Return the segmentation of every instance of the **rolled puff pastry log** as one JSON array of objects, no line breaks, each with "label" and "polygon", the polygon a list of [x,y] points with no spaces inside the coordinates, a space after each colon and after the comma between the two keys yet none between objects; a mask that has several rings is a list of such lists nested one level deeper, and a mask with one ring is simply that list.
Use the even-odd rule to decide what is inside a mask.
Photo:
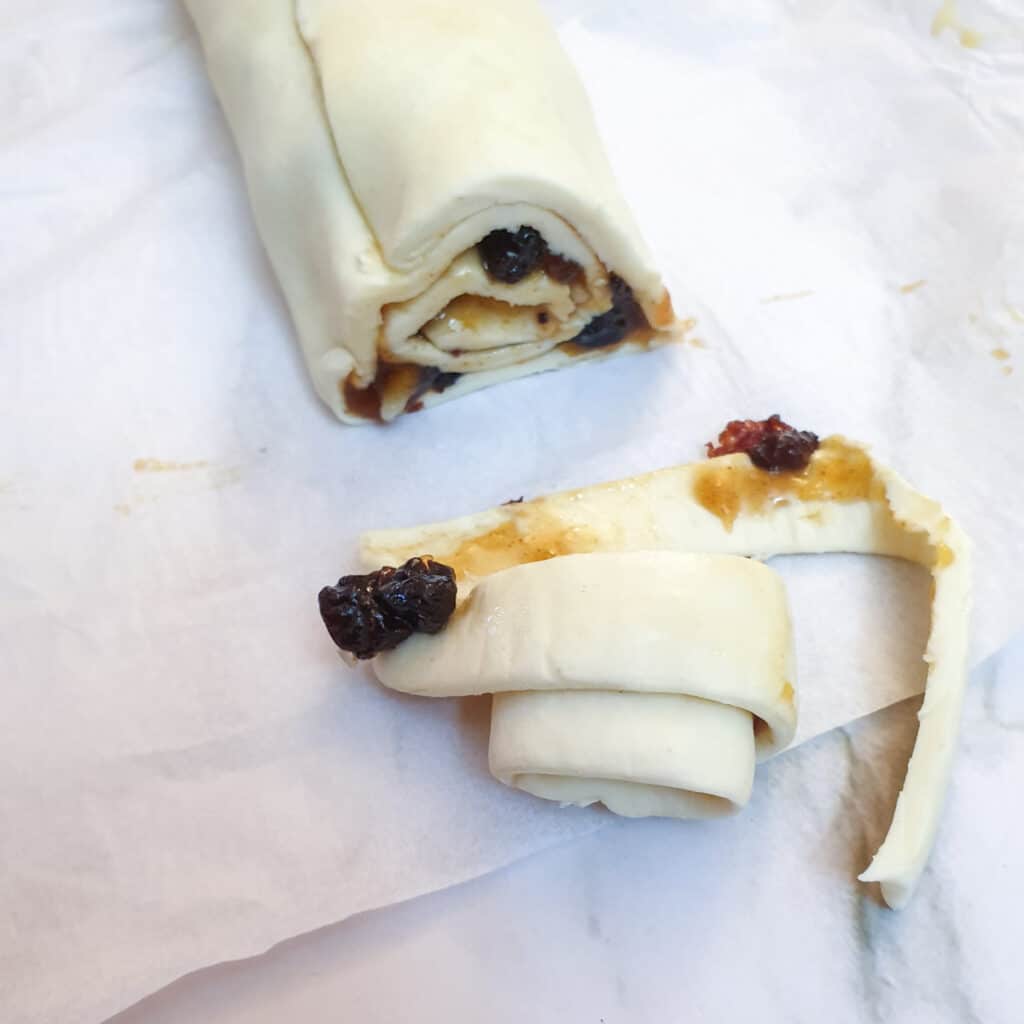
[{"label": "rolled puff pastry log", "polygon": [[[582,86],[536,0],[438,0],[230,0],[185,0],[203,43],[208,69],[240,151],[256,221],[291,311],[316,391],[341,420],[356,423],[392,417],[506,379],[669,341],[677,327],[671,303],[614,181]],[[549,251],[580,267],[570,282],[541,268],[513,285],[490,279],[475,246],[493,230],[525,227],[541,232]],[[573,341],[588,323],[611,308],[613,274],[629,285],[646,319],[618,343],[587,348]]]},{"label": "rolled puff pastry log", "polygon": [[783,748],[792,740],[796,719],[791,627],[784,590],[779,576],[759,562],[737,556],[638,552],[573,555],[514,567],[489,576],[474,589],[445,630],[434,636],[418,635],[372,661],[373,669],[383,685],[405,692],[436,696],[494,693],[489,766],[499,781],[543,797],[580,805],[601,801],[618,814],[711,817],[738,811],[750,797],[755,761]]},{"label": "rolled puff pastry log", "polygon": [[889,832],[861,879],[880,882],[884,898],[893,908],[906,904],[923,870],[934,841],[955,748],[966,678],[971,582],[971,541],[935,501],[914,490],[900,475],[876,461],[865,447],[838,436],[827,438],[801,473],[772,474],[755,468],[745,454],[726,456],[500,507],[444,523],[364,535],[362,557],[366,565],[397,564],[424,550],[455,568],[466,588],[509,566],[580,552],[658,550],[742,554],[768,558],[772,555],[847,552],[894,556],[918,563],[931,573],[933,584],[931,627],[924,657],[928,667],[918,734]]}]

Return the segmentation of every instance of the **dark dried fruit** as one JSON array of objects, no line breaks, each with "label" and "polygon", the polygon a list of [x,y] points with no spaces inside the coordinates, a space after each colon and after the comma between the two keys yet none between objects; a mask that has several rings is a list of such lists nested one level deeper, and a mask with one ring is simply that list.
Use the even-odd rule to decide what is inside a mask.
[{"label": "dark dried fruit", "polygon": [[385,567],[370,574],[344,576],[333,586],[323,587],[318,597],[321,616],[328,631],[337,646],[361,659],[371,658],[382,651],[392,649],[415,632],[434,634],[442,629],[455,609],[456,589],[454,569],[425,556],[411,559],[399,568]]},{"label": "dark dried fruit", "polygon": [[324,587],[319,594],[319,606],[322,619],[336,645],[360,658],[369,658],[384,650],[391,649],[411,634],[412,630],[385,613],[375,601],[375,582],[371,577],[347,576],[341,578],[336,587]]},{"label": "dark dried fruit", "polygon": [[708,456],[713,457],[737,453],[746,453],[754,465],[769,472],[798,471],[806,468],[812,455],[819,445],[819,436],[809,431],[799,431],[783,421],[777,413],[763,421],[743,420],[730,421],[720,435],[716,444],[708,443],[706,447]]},{"label": "dark dried fruit", "polygon": [[430,386],[430,390],[440,393],[442,393],[450,387],[455,384],[462,374],[457,372],[440,372]]},{"label": "dark dried fruit", "polygon": [[742,454],[747,452],[762,439],[766,432],[775,429],[776,425],[785,426],[776,413],[764,421],[744,420],[733,420],[728,422],[726,426],[720,433],[716,443],[708,442],[705,447],[709,458],[738,453]]},{"label": "dark dried fruit", "polygon": [[478,243],[477,248],[484,269],[492,279],[508,284],[515,284],[528,275],[537,265],[546,251],[546,244],[541,234],[535,228],[524,226],[514,232],[504,229],[498,229],[491,232]]},{"label": "dark dried fruit", "polygon": [[813,432],[796,430],[768,435],[748,452],[748,456],[755,465],[770,472],[797,471],[806,468],[813,453],[819,445],[819,438]]},{"label": "dark dried fruit", "polygon": [[571,340],[574,344],[587,348],[598,348],[605,347],[618,343],[634,330],[649,326],[646,316],[636,300],[629,285],[617,275],[611,274],[611,286],[613,305],[610,310],[593,318],[576,337]]},{"label": "dark dried fruit", "polygon": [[460,378],[461,374],[454,372],[443,372],[437,367],[420,367],[417,384],[407,399],[405,407],[406,412],[420,411],[424,406],[420,398],[429,391],[441,393],[448,389]]},{"label": "dark dried fruit", "polygon": [[415,632],[435,634],[444,627],[455,608],[457,592],[454,569],[427,556],[411,559],[397,569],[385,567],[377,571],[377,601],[400,621],[406,624]]}]

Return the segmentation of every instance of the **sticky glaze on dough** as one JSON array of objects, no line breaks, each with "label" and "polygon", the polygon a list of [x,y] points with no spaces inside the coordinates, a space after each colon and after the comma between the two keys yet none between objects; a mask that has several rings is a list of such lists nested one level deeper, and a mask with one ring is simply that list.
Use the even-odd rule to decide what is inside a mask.
[{"label": "sticky glaze on dough", "polygon": [[728,456],[506,506],[432,526],[365,534],[361,554],[366,565],[399,564],[411,555],[427,552],[457,568],[461,590],[471,591],[477,581],[509,566],[580,552],[657,550],[741,554],[765,558],[780,554],[847,552],[895,556],[919,563],[930,571],[934,585],[930,634],[924,656],[928,671],[917,739],[889,832],[861,879],[880,882],[888,905],[899,908],[909,899],[933,844],[955,745],[965,684],[971,580],[969,539],[935,502],[919,494],[895,472],[877,463],[864,447],[839,437],[827,438],[802,474],[775,476],[756,469],[745,455]]},{"label": "sticky glaze on dough", "polygon": [[[426,406],[505,379],[661,343],[676,331],[672,305],[614,181],[582,85],[536,0],[449,0],[429,5],[413,0],[185,0],[201,38],[210,74],[241,154],[256,221],[288,302],[318,394],[346,422],[365,422],[367,394],[379,403],[375,413],[388,420],[404,411],[424,367],[462,375],[445,391],[428,391],[418,400]],[[474,245],[494,228],[536,227],[555,251],[583,267],[583,286],[572,288],[539,275],[510,286],[491,281],[482,269]],[[614,271],[631,286],[654,330],[614,347],[580,354],[559,346],[610,305],[609,276]],[[460,319],[452,302],[467,294],[488,300],[471,320]],[[528,316],[508,317],[494,299],[530,311]]]}]

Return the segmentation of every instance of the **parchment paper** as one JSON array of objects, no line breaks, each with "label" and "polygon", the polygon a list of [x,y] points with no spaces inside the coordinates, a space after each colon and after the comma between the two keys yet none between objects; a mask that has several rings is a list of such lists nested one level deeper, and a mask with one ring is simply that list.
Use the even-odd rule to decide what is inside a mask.
[{"label": "parchment paper", "polygon": [[[503,500],[691,460],[728,417],[780,412],[800,426],[862,438],[962,521],[977,542],[976,658],[999,647],[1022,620],[1016,520],[1023,497],[1024,355],[1024,70],[1018,26],[995,9],[961,5],[960,18],[981,33],[981,47],[965,48],[953,30],[930,36],[934,5],[753,2],[729,6],[561,2],[551,8],[590,89],[613,160],[684,315],[697,316],[701,345],[510,384],[379,430],[344,430],[317,405],[248,212],[236,159],[184,13],[168,0],[0,4],[0,911],[0,1014],[6,1022],[95,1022],[190,969],[255,953],[290,935],[488,871],[526,853],[601,826],[601,811],[563,811],[501,787],[486,774],[487,701],[420,701],[388,693],[341,667],[316,616],[315,591],[353,565],[359,531],[451,516]],[[912,573],[862,559],[814,559],[785,566],[798,622],[802,700],[847,720],[917,688],[927,589]]]}]

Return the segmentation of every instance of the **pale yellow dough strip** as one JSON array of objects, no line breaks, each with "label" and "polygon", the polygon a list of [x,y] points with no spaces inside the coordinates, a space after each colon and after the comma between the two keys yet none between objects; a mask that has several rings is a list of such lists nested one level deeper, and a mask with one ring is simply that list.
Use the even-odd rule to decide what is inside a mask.
[{"label": "pale yellow dough strip", "polygon": [[790,744],[796,725],[792,632],[784,587],[777,574],[757,561],[736,556],[651,552],[577,554],[509,568],[482,580],[439,635],[418,635],[373,659],[372,668],[383,685],[404,692],[437,697],[494,693],[489,753],[491,772],[503,783],[563,803],[585,805],[599,800],[617,813],[632,816],[713,817],[738,811],[750,799],[755,763]]},{"label": "pale yellow dough strip", "polygon": [[925,654],[928,671],[918,734],[889,832],[862,879],[880,882],[887,904],[902,907],[911,895],[933,845],[956,740],[966,676],[971,579],[969,539],[937,503],[918,493],[894,471],[877,463],[864,447],[837,436],[825,440],[803,473],[774,475],[755,468],[745,455],[733,455],[504,506],[451,521],[408,529],[372,532],[363,537],[362,558],[367,567],[399,563],[424,552],[457,568],[461,594],[468,593],[479,579],[510,566],[581,552],[662,550],[750,555],[763,558],[781,554],[845,552],[895,556],[920,564],[930,571],[933,581],[931,629]]}]

